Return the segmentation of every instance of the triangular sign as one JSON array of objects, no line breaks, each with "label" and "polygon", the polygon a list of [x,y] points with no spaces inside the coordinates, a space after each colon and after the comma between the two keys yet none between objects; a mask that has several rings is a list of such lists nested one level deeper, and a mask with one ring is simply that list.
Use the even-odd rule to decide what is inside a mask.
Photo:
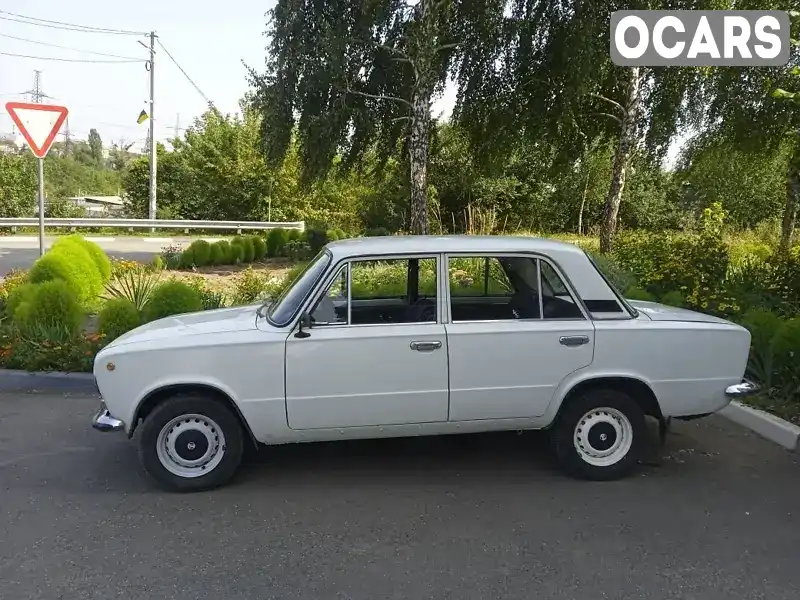
[{"label": "triangular sign", "polygon": [[16,124],[34,155],[39,158],[45,157],[68,114],[68,108],[61,106],[33,103],[15,102],[8,102],[5,107],[12,119]]}]

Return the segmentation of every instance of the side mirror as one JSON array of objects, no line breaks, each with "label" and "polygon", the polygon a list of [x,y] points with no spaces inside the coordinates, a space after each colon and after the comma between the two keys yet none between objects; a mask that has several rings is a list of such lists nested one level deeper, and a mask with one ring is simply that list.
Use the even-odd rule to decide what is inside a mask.
[{"label": "side mirror", "polygon": [[312,322],[309,313],[303,312],[299,320],[299,328],[295,336],[297,338],[306,338],[310,336],[309,332],[303,329],[312,329]]}]

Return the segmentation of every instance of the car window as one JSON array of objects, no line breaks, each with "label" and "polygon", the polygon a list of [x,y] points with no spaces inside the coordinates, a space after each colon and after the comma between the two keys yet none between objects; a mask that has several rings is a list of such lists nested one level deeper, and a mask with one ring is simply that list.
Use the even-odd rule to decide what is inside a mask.
[{"label": "car window", "polygon": [[348,293],[347,274],[348,276],[348,265],[344,265],[340,269],[327,288],[316,303],[310,314],[314,327],[335,324],[348,324],[348,313],[347,309]]},{"label": "car window", "polygon": [[368,260],[355,260],[350,263],[350,286],[349,299],[350,321],[352,325],[369,324],[436,322],[438,316],[436,266],[438,261],[434,258]]},{"label": "car window", "polygon": [[583,318],[581,311],[562,278],[548,262],[534,257],[506,256],[499,255],[492,257],[467,257],[451,258],[448,265],[450,277],[449,285],[450,293],[451,317],[454,322],[465,321],[480,321]]},{"label": "car window", "polygon": [[274,324],[281,327],[287,325],[295,315],[299,308],[310,292],[325,272],[331,259],[330,255],[327,251],[323,250],[312,260],[295,280],[285,289],[271,306],[267,315],[269,320]]}]

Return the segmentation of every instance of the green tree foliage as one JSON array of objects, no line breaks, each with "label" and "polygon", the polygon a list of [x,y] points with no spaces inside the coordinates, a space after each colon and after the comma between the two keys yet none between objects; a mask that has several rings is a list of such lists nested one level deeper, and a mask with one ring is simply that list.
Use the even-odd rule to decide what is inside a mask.
[{"label": "green tree foliage", "polygon": [[31,170],[29,163],[24,156],[0,153],[0,214],[7,217],[15,217],[32,216],[36,204],[37,183],[35,171]]},{"label": "green tree foliage", "polygon": [[103,146],[102,140],[97,130],[93,128],[89,130],[88,143],[91,157],[95,164],[102,165],[104,161]]}]

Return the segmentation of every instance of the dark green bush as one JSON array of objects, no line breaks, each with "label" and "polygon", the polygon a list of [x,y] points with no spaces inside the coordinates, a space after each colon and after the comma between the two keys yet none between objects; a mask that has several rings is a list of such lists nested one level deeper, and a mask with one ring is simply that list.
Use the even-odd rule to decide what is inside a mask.
[{"label": "dark green bush", "polygon": [[220,248],[222,255],[222,262],[219,264],[230,264],[233,262],[231,252],[231,248],[230,244],[228,240],[219,240],[215,245]]},{"label": "dark green bush", "polygon": [[210,265],[211,257],[211,245],[205,240],[199,239],[192,242],[190,246],[193,252],[194,264],[199,267]]},{"label": "dark green bush", "polygon": [[263,260],[265,258],[267,251],[267,245],[264,239],[257,235],[253,235],[249,237],[251,238],[254,249],[254,260],[259,261]]},{"label": "dark green bush", "polygon": [[106,302],[99,314],[99,329],[106,337],[106,341],[111,341],[132,330],[142,324],[142,315],[131,301],[125,298],[115,298]]},{"label": "dark green bush", "polygon": [[237,236],[232,239],[231,244],[240,245],[243,249],[243,255],[242,262],[251,263],[254,261],[255,250],[252,239],[247,236]]},{"label": "dark green bush", "polygon": [[95,305],[104,285],[103,278],[89,252],[74,240],[55,245],[34,263],[28,278],[31,283],[41,283],[58,279],[64,281],[75,294],[83,307],[91,308]]},{"label": "dark green bush", "polygon": [[8,295],[5,304],[5,315],[13,318],[14,313],[21,304],[30,300],[34,293],[35,289],[35,284],[29,283],[21,283],[12,289]]},{"label": "dark green bush", "polygon": [[630,300],[655,301],[655,297],[653,295],[639,287],[635,286],[627,289],[624,293],[624,297]]},{"label": "dark green bush", "polygon": [[267,238],[267,255],[271,258],[275,258],[283,255],[283,251],[285,246],[288,241],[288,233],[285,229],[277,228],[269,231]]},{"label": "dark green bush", "polygon": [[660,298],[660,302],[665,305],[669,306],[678,307],[685,307],[685,300],[681,293],[677,291],[670,291],[665,294]]},{"label": "dark green bush", "polygon": [[223,250],[219,243],[215,243],[210,245],[210,259],[209,264],[214,265],[220,265],[225,264],[225,255]]},{"label": "dark green bush", "polygon": [[365,231],[365,237],[371,237],[390,236],[391,232],[387,229],[383,227],[374,227],[376,228],[371,228]]},{"label": "dark green bush", "polygon": [[185,269],[190,269],[196,265],[194,253],[194,249],[191,245],[183,250],[180,255],[179,264],[180,268]]},{"label": "dark green bush", "polygon": [[76,294],[66,281],[56,279],[33,285],[15,308],[12,321],[16,328],[24,335],[28,335],[40,328],[55,328],[62,329],[74,335],[78,332],[83,324],[85,314]]},{"label": "dark green bush", "polygon": [[245,253],[245,249],[243,245],[238,243],[231,243],[229,247],[230,259],[230,264],[238,264],[244,261]]},{"label": "dark green bush", "polygon": [[161,284],[152,292],[143,312],[144,321],[147,322],[173,315],[200,311],[204,308],[201,295],[197,290],[182,282],[173,280]]},{"label": "dark green bush", "polygon": [[287,242],[295,241],[297,240],[301,240],[305,241],[305,233],[297,229],[292,229],[288,231]]},{"label": "dark green bush", "polygon": [[631,271],[620,265],[612,257],[594,253],[588,253],[591,257],[597,267],[614,286],[621,293],[637,285],[636,277]]},{"label": "dark green bush", "polygon": [[312,254],[318,253],[329,241],[327,231],[319,228],[308,228],[305,232],[306,241]]}]

